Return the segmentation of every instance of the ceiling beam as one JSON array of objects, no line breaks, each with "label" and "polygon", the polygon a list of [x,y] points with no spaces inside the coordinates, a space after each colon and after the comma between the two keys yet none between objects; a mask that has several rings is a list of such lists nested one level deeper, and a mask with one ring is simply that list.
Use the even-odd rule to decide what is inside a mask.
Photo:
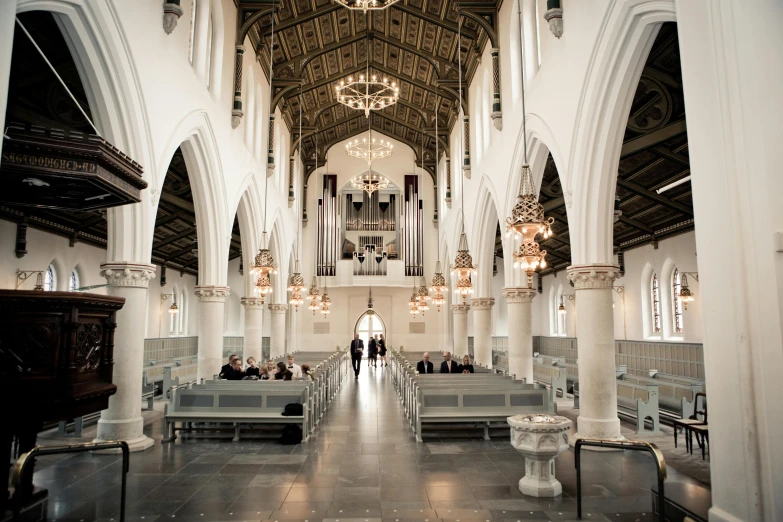
[{"label": "ceiling beam", "polygon": [[620,215],[619,221],[627,225],[644,232],[654,237],[655,233],[652,228],[637,220],[632,218]]},{"label": "ceiling beam", "polygon": [[685,119],[680,121],[673,123],[652,132],[627,141],[623,143],[621,151],[621,159],[646,150],[650,149],[681,135],[686,134],[687,130]]},{"label": "ceiling beam", "polygon": [[631,181],[627,181],[618,177],[617,182],[618,186],[635,193],[646,198],[654,201],[664,206],[682,213],[689,217],[693,217],[693,209],[683,204],[674,201],[665,196],[659,194],[653,190],[649,190],[637,183]]},{"label": "ceiling beam", "polygon": [[[439,79],[444,74],[447,67],[458,69],[457,63],[455,64],[434,54],[432,55],[424,54],[422,50],[403,42],[394,40],[394,39],[383,34],[376,33],[372,33],[374,38],[388,45],[394,46],[400,49],[415,55],[429,62],[435,70],[435,74]],[[463,75],[467,72],[463,70]]]},{"label": "ceiling beam", "polygon": [[185,221],[185,216],[184,212],[180,211],[176,211],[166,216],[156,220],[155,225],[156,228],[160,226],[165,226],[174,221],[179,219]]},{"label": "ceiling beam", "polygon": [[78,224],[74,226],[73,230],[74,234],[87,229],[107,219],[102,215],[98,215],[94,217],[85,221],[83,221]]},{"label": "ceiling beam", "polygon": [[[294,16],[286,22],[279,24],[275,24],[274,29],[275,33],[281,33],[290,28],[295,27],[303,23],[319,17],[323,15],[331,13],[340,9],[347,9],[338,3],[332,4],[330,3],[326,5],[304,14],[294,13]],[[272,35],[271,26],[268,26],[269,30],[263,32],[262,37],[266,38]]]},{"label": "ceiling beam", "polygon": [[296,77],[301,76],[301,70],[307,66],[309,62],[322,55],[339,49],[343,47],[367,39],[367,32],[362,32],[352,37],[334,42],[316,51],[307,52],[296,57],[282,62],[275,63],[275,76],[280,75],[280,69],[293,66]]},{"label": "ceiling beam", "polygon": [[163,258],[165,262],[169,262],[182,256],[192,252],[193,248],[192,246],[187,246],[168,255]]},{"label": "ceiling beam", "polygon": [[[445,20],[426,12],[416,10],[401,2],[392,5],[389,9],[397,9],[405,13],[427,21],[451,32],[456,33],[460,30],[458,24],[447,20]],[[461,31],[462,35],[472,40],[478,40],[478,33],[469,28],[462,26]]]},{"label": "ceiling beam", "polygon": [[193,235],[196,231],[196,227],[191,227],[179,233],[165,238],[158,242],[153,243],[152,250],[160,249],[165,246],[175,242],[189,237]]},{"label": "ceiling beam", "polygon": [[171,204],[182,210],[184,210],[194,215],[195,220],[195,209],[193,203],[186,200],[173,195],[164,190],[161,193],[160,200],[167,203]]},{"label": "ceiling beam", "polygon": [[546,201],[542,203],[545,212],[550,212],[561,207],[565,206],[565,200],[563,196],[557,197]]},{"label": "ceiling beam", "polygon": [[[497,42],[497,36],[494,27],[485,19],[481,15],[471,11],[461,10],[459,14],[473,20],[480,25],[487,35],[492,47],[498,47]],[[497,12],[496,10],[489,10],[486,14],[491,14],[496,16]]]}]

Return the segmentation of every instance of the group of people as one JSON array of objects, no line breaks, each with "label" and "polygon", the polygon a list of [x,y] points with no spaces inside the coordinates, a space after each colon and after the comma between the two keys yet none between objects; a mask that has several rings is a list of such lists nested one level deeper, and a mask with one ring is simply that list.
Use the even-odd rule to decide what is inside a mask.
[{"label": "group of people", "polygon": [[255,358],[251,357],[247,358],[247,367],[243,369],[241,359],[235,354],[231,354],[228,359],[228,363],[221,368],[219,378],[225,380],[277,380],[282,381],[301,380],[312,381],[313,377],[311,369],[308,364],[299,365],[295,363],[295,359],[293,355],[289,355],[287,359],[287,364],[283,361],[276,363],[271,360],[264,366],[259,367]]},{"label": "group of people", "polygon": [[[385,338],[383,334],[376,334],[368,341],[368,365],[377,368],[378,360],[379,356],[381,360],[381,367],[388,367],[387,354],[387,350]],[[364,348],[364,344],[358,333],[355,333],[354,338],[351,343],[350,348],[350,353],[352,361],[352,366],[357,380],[359,375]]]},{"label": "group of people", "polygon": [[[474,373],[474,367],[471,363],[469,355],[464,355],[462,361],[462,365],[453,360],[450,352],[446,351],[443,355],[445,360],[441,363],[439,373],[444,374],[470,374]],[[434,367],[433,363],[429,361],[430,357],[429,351],[423,354],[423,360],[417,363],[417,372],[420,374],[430,374],[434,373]]]}]

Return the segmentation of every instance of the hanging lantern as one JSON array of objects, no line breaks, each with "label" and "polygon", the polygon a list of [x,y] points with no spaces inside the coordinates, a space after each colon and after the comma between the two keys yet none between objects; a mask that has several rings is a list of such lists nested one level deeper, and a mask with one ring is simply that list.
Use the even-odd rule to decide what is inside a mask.
[{"label": "hanging lantern", "polygon": [[473,264],[472,258],[470,254],[465,232],[463,231],[460,237],[459,245],[457,254],[455,258],[455,262],[452,266],[452,272],[456,274],[458,279],[456,286],[457,291],[462,297],[463,304],[467,304],[467,296],[473,293],[472,284],[470,278],[471,274],[476,272],[477,266]]},{"label": "hanging lantern", "polygon": [[323,294],[321,297],[321,313],[325,316],[331,312],[329,308],[331,304],[331,300],[328,294],[326,284],[324,287]]},{"label": "hanging lantern", "polygon": [[566,314],[566,309],[564,306],[564,304],[562,296],[561,297],[561,301],[558,308],[558,312],[561,317],[564,317]]},{"label": "hanging lantern", "polygon": [[312,311],[314,316],[317,310],[319,310],[320,292],[319,288],[317,286],[316,276],[313,276],[311,287],[309,289],[306,298],[309,302],[308,309]]},{"label": "hanging lantern", "polygon": [[419,311],[419,304],[418,293],[415,286],[409,302],[410,312],[414,319]]},{"label": "hanging lantern", "polygon": [[270,278],[267,276],[259,276],[255,285],[255,291],[261,298],[262,305],[265,301],[265,297],[273,291]]},{"label": "hanging lantern", "polygon": [[532,275],[537,269],[546,267],[546,251],[540,249],[536,236],[541,234],[544,240],[553,235],[551,227],[554,218],[545,218],[543,206],[539,203],[534,186],[532,174],[528,164],[524,164],[522,168],[519,193],[517,197],[517,202],[512,211],[512,215],[506,219],[506,227],[507,235],[513,234],[522,239],[522,243],[517,251],[513,254],[515,259],[514,268],[520,268],[527,273],[528,287],[532,289]]},{"label": "hanging lantern", "polygon": [[695,297],[693,293],[689,288],[686,274],[683,274],[681,280],[681,289],[679,293],[679,297],[683,305],[683,309],[687,311],[687,304],[694,301]]},{"label": "hanging lantern", "polygon": [[305,285],[304,280],[300,272],[299,263],[296,259],[295,264],[294,273],[290,276],[289,280],[288,291],[293,293],[300,292],[305,289]]},{"label": "hanging lantern", "polygon": [[298,312],[298,308],[303,302],[302,295],[300,291],[298,290],[294,290],[291,295],[290,301],[289,301],[291,305],[293,305],[296,312]]},{"label": "hanging lantern", "polygon": [[426,284],[426,279],[422,276],[421,286],[418,288],[417,295],[418,300],[419,310],[423,313],[429,310],[428,301],[431,299],[429,295],[429,290]]},{"label": "hanging lantern", "polygon": [[251,272],[259,277],[255,285],[256,292],[262,296],[262,303],[264,297],[268,294],[272,292],[271,280],[269,276],[276,273],[277,266],[274,262],[274,259],[268,247],[267,234],[265,231],[262,236],[262,244],[251,268]]}]

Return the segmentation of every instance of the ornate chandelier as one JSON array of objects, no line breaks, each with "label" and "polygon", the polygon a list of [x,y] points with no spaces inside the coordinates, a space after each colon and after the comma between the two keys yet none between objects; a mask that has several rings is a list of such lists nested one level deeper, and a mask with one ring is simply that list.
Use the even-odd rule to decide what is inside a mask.
[{"label": "ornate chandelier", "polygon": [[419,306],[418,291],[414,285],[413,291],[409,303],[410,311],[410,315],[411,313],[414,319],[419,311]]},{"label": "ornate chandelier", "polygon": [[452,266],[452,272],[457,274],[458,280],[456,286],[456,290],[462,297],[463,304],[467,304],[467,296],[473,293],[472,284],[470,278],[471,274],[476,272],[477,265],[474,265],[469,250],[466,235],[463,228],[460,238],[457,254],[455,258],[455,262]]},{"label": "ornate chandelier", "polygon": [[419,310],[423,313],[429,310],[428,301],[431,299],[429,295],[429,290],[426,283],[426,278],[422,275],[421,286],[418,288],[417,295],[419,303]]},{"label": "ornate chandelier", "polygon": [[325,284],[322,296],[321,297],[321,312],[325,318],[330,312],[329,308],[331,304],[331,300],[328,294],[326,284]]},{"label": "ornate chandelier", "polygon": [[441,271],[441,263],[439,259],[436,263],[436,271],[431,282],[430,291],[436,293],[432,298],[432,303],[437,306],[438,313],[441,307],[445,302],[445,299],[443,293],[448,291],[445,279]]},{"label": "ornate chandelier", "polygon": [[377,75],[361,74],[357,77],[349,76],[346,80],[342,80],[335,88],[337,101],[342,104],[352,109],[363,110],[368,118],[371,110],[380,110],[396,103],[399,95],[399,88],[395,81],[390,81],[385,77],[379,79]]},{"label": "ornate chandelier", "polygon": [[[383,176],[373,173],[372,168],[372,157],[368,160],[369,167],[368,171],[355,177],[350,180],[350,184],[351,188],[364,191],[371,195],[376,191],[385,189],[389,187],[390,181]],[[369,134],[371,142],[374,141],[372,137],[372,121],[370,118],[369,123]]]},{"label": "ornate chandelier", "polygon": [[396,3],[399,0],[336,0],[337,3],[351,10],[360,10],[366,13],[369,10],[382,10]]},{"label": "ornate chandelier", "polygon": [[371,165],[373,161],[385,158],[389,156],[393,153],[393,144],[388,140],[384,141],[383,139],[377,140],[372,137],[371,130],[369,138],[365,137],[360,142],[358,138],[353,141],[346,144],[346,153],[350,156],[364,160]]},{"label": "ornate chandelier", "polygon": [[255,286],[256,292],[262,296],[262,303],[264,297],[272,291],[270,275],[277,273],[277,266],[271,253],[268,247],[267,234],[265,230],[262,235],[262,243],[260,248],[251,267],[251,273],[258,276]]},{"label": "ornate chandelier", "polygon": [[298,309],[299,305],[303,303],[302,298],[301,291],[305,289],[305,285],[304,280],[300,272],[299,263],[298,258],[295,263],[294,273],[289,277],[288,291],[292,293],[290,301],[290,304],[294,305],[296,312]]},{"label": "ornate chandelier", "polygon": [[693,293],[689,288],[687,279],[687,275],[683,274],[681,280],[681,289],[679,293],[679,297],[683,305],[683,309],[687,311],[687,304],[694,301],[695,297]]},{"label": "ornate chandelier", "polygon": [[319,309],[320,295],[320,291],[317,285],[316,276],[313,276],[311,287],[309,289],[306,298],[309,302],[308,309],[312,311],[314,316]]}]

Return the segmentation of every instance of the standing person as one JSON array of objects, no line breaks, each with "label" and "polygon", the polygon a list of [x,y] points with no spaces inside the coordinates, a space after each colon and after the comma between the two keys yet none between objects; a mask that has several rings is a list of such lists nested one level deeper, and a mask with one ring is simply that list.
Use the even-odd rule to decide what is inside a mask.
[{"label": "standing person", "polygon": [[377,356],[378,352],[377,341],[377,333],[374,337],[370,338],[369,342],[368,351],[368,367],[371,363],[373,367],[377,367]]},{"label": "standing person", "polygon": [[289,355],[287,359],[288,363],[287,367],[289,371],[293,374],[293,379],[297,380],[302,379],[302,369],[299,365],[295,364],[295,360],[293,355]]},{"label": "standing person", "polygon": [[387,351],[385,338],[384,334],[380,334],[380,339],[378,340],[379,354],[381,358],[382,363],[382,367],[388,366],[386,356]]},{"label": "standing person", "polygon": [[459,373],[459,367],[457,363],[451,359],[451,353],[447,351],[444,354],[444,360],[441,365],[440,369],[440,373],[444,374],[445,373]]},{"label": "standing person", "polygon": [[462,364],[459,367],[459,371],[463,374],[470,374],[474,373],[474,367],[471,363],[470,356],[466,354],[463,358]]},{"label": "standing person", "polygon": [[279,362],[277,365],[278,371],[275,376],[275,380],[291,381],[293,378],[293,373],[289,370],[284,362]]},{"label": "standing person", "polygon": [[417,363],[417,372],[420,374],[432,374],[434,370],[433,363],[429,361],[430,355],[428,351],[423,354],[423,360]]},{"label": "standing person", "polygon": [[355,378],[358,379],[364,347],[363,342],[359,337],[359,333],[355,333],[354,338],[351,343],[350,347],[350,351],[352,362],[352,366],[355,372]]}]

